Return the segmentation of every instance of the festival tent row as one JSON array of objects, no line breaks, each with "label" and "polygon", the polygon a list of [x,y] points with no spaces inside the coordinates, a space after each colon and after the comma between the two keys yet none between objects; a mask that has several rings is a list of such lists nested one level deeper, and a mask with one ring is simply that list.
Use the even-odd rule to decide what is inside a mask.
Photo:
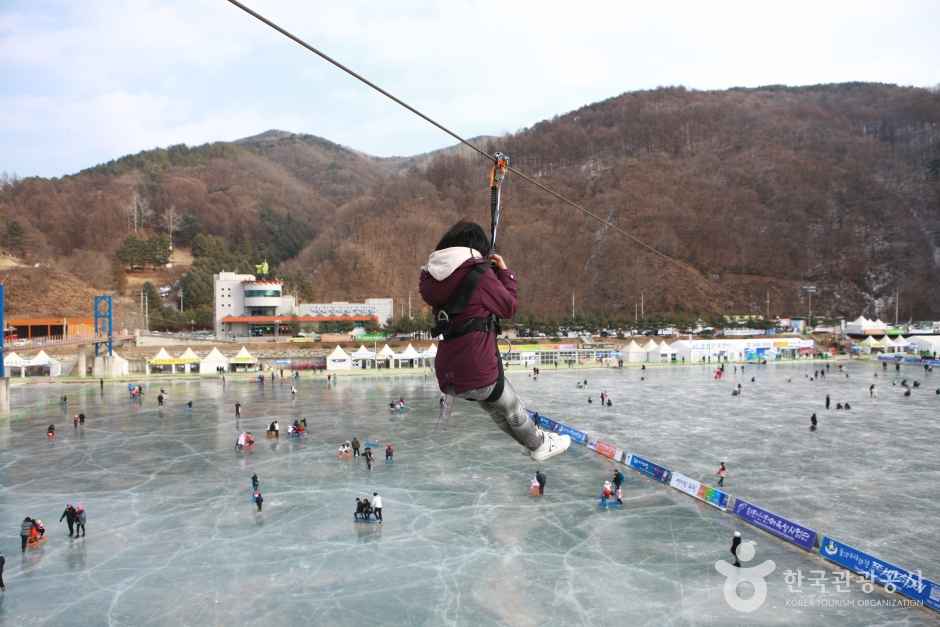
[{"label": "festival tent row", "polygon": [[7,353],[4,357],[4,366],[10,376],[14,376],[14,368],[19,377],[36,376],[60,376],[62,368],[61,362],[51,357],[43,351],[41,351],[31,358],[25,358],[20,356],[14,352]]},{"label": "festival tent row", "polygon": [[904,352],[911,347],[916,345],[911,341],[900,336],[894,340],[886,335],[879,340],[871,336],[866,337],[864,341],[858,342],[857,346],[862,353],[897,353]]},{"label": "festival tent row", "polygon": [[362,345],[355,351],[350,354],[337,345],[327,358],[327,370],[338,370],[380,368],[410,368],[432,366],[437,353],[437,345],[432,345],[426,350],[419,352],[410,344],[400,353],[395,353],[387,344],[377,353],[369,350]]},{"label": "festival tent row", "polygon": [[875,320],[871,320],[861,315],[860,317],[846,324],[845,329],[846,334],[859,336],[884,335],[889,330],[889,326],[884,322],[879,319]]},{"label": "festival tent row", "polygon": [[146,362],[146,373],[157,372],[164,372],[175,373],[179,371],[189,374],[197,372],[201,374],[213,375],[221,372],[236,371],[241,370],[246,371],[257,365],[258,360],[243,346],[237,354],[230,358],[223,355],[217,348],[213,348],[204,358],[200,358],[191,348],[187,348],[183,353],[176,357],[171,356],[165,348],[161,348],[156,355]]},{"label": "festival tent row", "polygon": [[922,335],[920,336],[911,336],[908,341],[912,348],[917,352],[923,354],[925,353],[929,356],[935,359],[940,357],[940,335]]}]

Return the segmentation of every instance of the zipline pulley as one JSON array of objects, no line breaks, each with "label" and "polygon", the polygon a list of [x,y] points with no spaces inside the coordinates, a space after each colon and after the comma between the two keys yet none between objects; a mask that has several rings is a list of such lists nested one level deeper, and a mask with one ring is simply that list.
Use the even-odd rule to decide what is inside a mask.
[{"label": "zipline pulley", "polygon": [[501,216],[501,186],[506,177],[509,168],[510,160],[509,156],[499,152],[494,154],[494,163],[490,177],[491,205],[491,246],[489,254],[495,253],[498,229]]}]

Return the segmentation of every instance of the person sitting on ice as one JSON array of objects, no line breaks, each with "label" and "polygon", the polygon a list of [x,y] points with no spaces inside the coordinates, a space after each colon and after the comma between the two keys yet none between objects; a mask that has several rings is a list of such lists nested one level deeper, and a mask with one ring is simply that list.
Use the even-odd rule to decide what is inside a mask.
[{"label": "person sitting on ice", "polygon": [[850,410],[851,408],[851,407],[847,400],[844,405],[844,409],[846,410]]},{"label": "person sitting on ice", "polygon": [[606,506],[608,501],[614,493],[613,487],[610,481],[605,481],[602,489],[601,500],[601,505]]},{"label": "person sitting on ice", "polygon": [[356,508],[354,514],[354,520],[358,520],[363,516],[364,512],[364,506],[361,499],[358,497],[356,497]]},{"label": "person sitting on ice", "polygon": [[299,420],[295,419],[292,425],[293,433],[296,434],[301,434],[305,431],[304,430],[303,426],[300,424]]},{"label": "person sitting on ice", "polygon": [[836,404],[836,410],[842,410],[843,408],[843,406],[841,402]]},{"label": "person sitting on ice", "polygon": [[361,502],[362,506],[361,520],[368,521],[373,512],[373,509],[369,500],[367,497],[363,497]]},{"label": "person sitting on ice", "polygon": [[56,435],[55,430],[55,426],[54,424],[50,424],[47,429],[47,438],[50,439],[54,439]]},{"label": "person sitting on ice", "polygon": [[[517,305],[516,277],[499,254],[484,255],[490,252],[490,242],[481,225],[460,220],[445,233],[431,254],[420,275],[419,290],[425,302],[432,306],[442,337],[435,362],[435,371],[440,389],[445,395],[477,401],[499,427],[529,451],[531,457],[540,462],[565,452],[570,447],[570,436],[544,431],[531,419],[522,400],[505,376],[497,347],[498,319],[513,318]],[[445,403],[445,411],[453,403]]]}]

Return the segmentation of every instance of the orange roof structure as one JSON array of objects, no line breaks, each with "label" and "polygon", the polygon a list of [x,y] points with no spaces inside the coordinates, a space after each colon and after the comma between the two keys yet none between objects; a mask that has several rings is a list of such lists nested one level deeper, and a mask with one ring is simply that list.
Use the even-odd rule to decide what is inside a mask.
[{"label": "orange roof structure", "polygon": [[272,323],[306,323],[329,322],[378,322],[375,316],[362,315],[340,316],[280,316],[228,316],[222,319],[222,323],[274,324]]}]

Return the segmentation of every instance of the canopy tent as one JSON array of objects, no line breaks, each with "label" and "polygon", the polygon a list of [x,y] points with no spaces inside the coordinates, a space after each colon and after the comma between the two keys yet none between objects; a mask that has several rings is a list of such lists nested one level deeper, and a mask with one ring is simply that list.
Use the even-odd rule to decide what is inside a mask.
[{"label": "canopy tent", "polygon": [[894,346],[901,351],[914,345],[908,340],[901,335],[900,335],[893,339]]},{"label": "canopy tent", "polygon": [[631,340],[628,344],[621,349],[625,361],[629,363],[639,363],[645,360],[645,351],[635,340]]},{"label": "canopy tent", "polygon": [[676,354],[676,350],[664,340],[660,344],[660,360],[664,362],[669,362],[674,359]]},{"label": "canopy tent", "polygon": [[241,367],[244,371],[248,371],[253,366],[257,365],[258,361],[243,345],[235,356],[229,359],[229,365],[232,370],[236,371]]},{"label": "canopy tent", "polygon": [[187,347],[187,348],[178,358],[179,361],[191,364],[198,363],[202,360],[199,357],[191,348]]},{"label": "canopy tent", "polygon": [[651,339],[643,348],[645,355],[644,361],[648,363],[658,363],[660,360],[660,355],[661,351],[659,346],[656,341]]},{"label": "canopy tent", "polygon": [[189,347],[176,359],[184,366],[184,372],[188,373],[193,372],[198,372],[201,361],[200,357]]},{"label": "canopy tent", "polygon": [[31,361],[31,366],[43,368],[47,368],[49,376],[57,376],[61,375],[61,361],[51,357],[41,350]]},{"label": "canopy tent", "polygon": [[395,355],[394,351],[386,343],[376,356],[376,367],[385,367],[387,368],[392,366],[392,360],[394,359]]},{"label": "canopy tent", "polygon": [[230,364],[236,365],[257,364],[257,359],[247,351],[246,347],[242,346],[236,355],[229,360]]},{"label": "canopy tent", "polygon": [[410,342],[402,353],[396,354],[394,356],[395,367],[401,368],[406,366],[403,364],[407,363],[407,367],[413,367],[417,365],[415,362],[421,359],[421,356],[413,346]]},{"label": "canopy tent", "polygon": [[208,355],[199,362],[199,373],[205,375],[228,371],[229,366],[229,360],[216,348],[212,348]]},{"label": "canopy tent", "polygon": [[874,350],[883,350],[882,344],[871,336],[868,336],[862,341],[858,343],[859,348],[864,352],[870,353]]},{"label": "canopy tent", "polygon": [[12,376],[12,369],[15,368],[19,369],[19,377],[34,376],[60,376],[62,368],[60,361],[51,357],[44,351],[41,351],[31,358],[25,358],[14,352],[6,354],[4,358],[4,368],[11,369],[9,374]]},{"label": "canopy tent", "polygon": [[424,366],[429,367],[433,367],[436,356],[438,351],[436,344],[431,344],[428,348],[421,352],[421,358]]},{"label": "canopy tent", "polygon": [[327,362],[326,366],[327,370],[347,370],[353,367],[352,359],[349,354],[344,351],[338,344],[332,353],[327,358]]},{"label": "canopy tent", "polygon": [[940,336],[936,335],[918,335],[912,336],[908,339],[911,346],[913,346],[918,353],[926,353],[929,357],[937,358],[940,354]]},{"label": "canopy tent", "polygon": [[27,360],[25,360],[21,357],[15,352],[9,352],[5,354],[3,362],[6,368],[20,368],[25,364]]},{"label": "canopy tent", "polygon": [[176,359],[171,357],[165,348],[161,348],[155,356],[148,361],[149,365],[164,366],[174,365],[177,361]]},{"label": "canopy tent", "polygon": [[363,344],[358,349],[351,354],[351,358],[353,362],[353,367],[363,369],[375,366],[376,353],[367,349]]}]

